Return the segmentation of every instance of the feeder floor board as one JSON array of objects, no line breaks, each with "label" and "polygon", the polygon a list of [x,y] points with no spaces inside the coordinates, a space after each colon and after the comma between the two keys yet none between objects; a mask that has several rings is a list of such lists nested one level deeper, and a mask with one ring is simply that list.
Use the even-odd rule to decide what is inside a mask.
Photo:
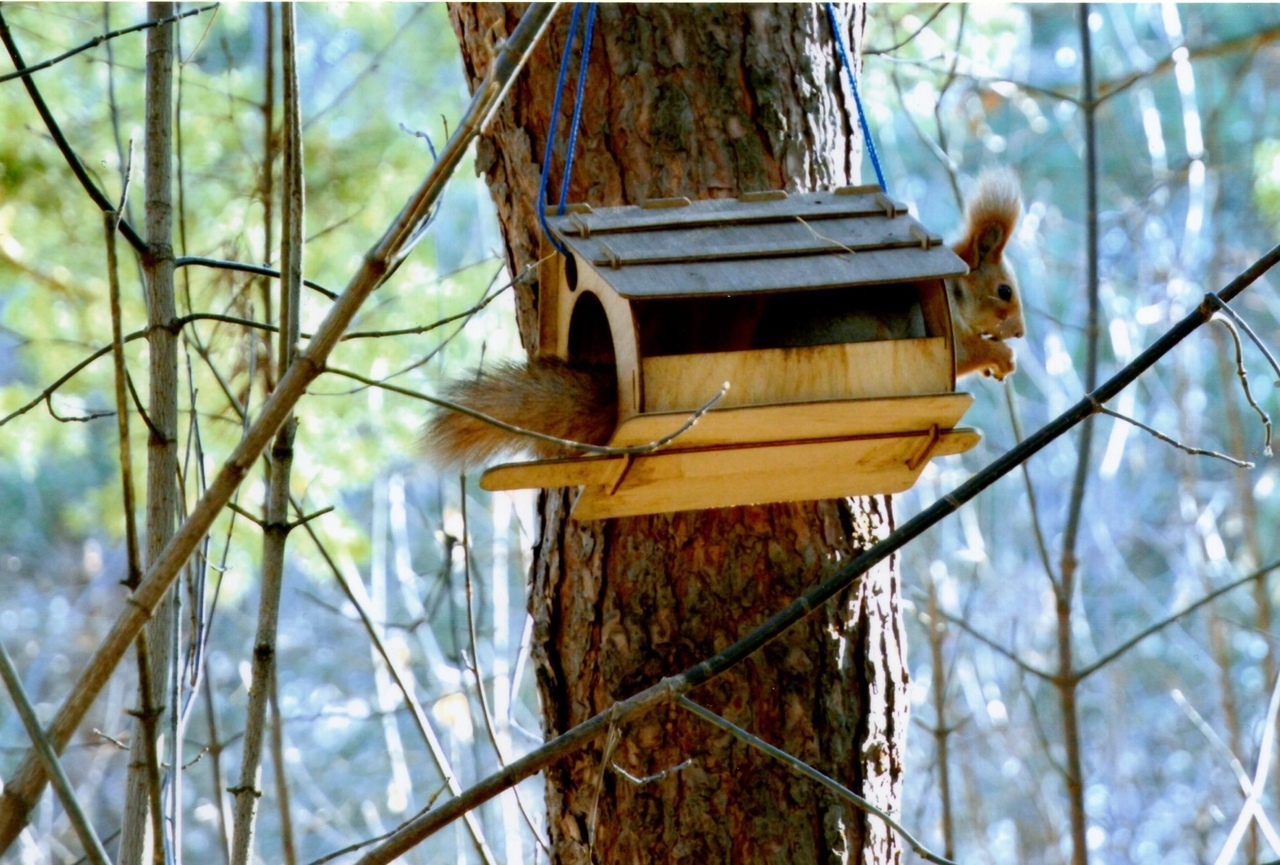
[{"label": "feeder floor board", "polygon": [[[938,393],[928,395],[746,406],[711,410],[667,445],[667,449],[765,443],[790,440],[830,439],[925,430],[935,425],[941,429],[953,429],[975,399],[968,393]],[[689,411],[639,414],[620,423],[609,444],[614,447],[633,447],[646,445],[672,434],[689,420]]]},{"label": "feeder floor board", "polygon": [[940,430],[935,427],[927,431],[832,440],[783,442],[759,445],[662,451],[645,455],[549,460],[495,466],[485,473],[480,483],[483,489],[496,490],[581,485],[585,488],[573,510],[574,519],[585,520],[685,510],[902,492],[912,486],[930,458],[964,452],[976,445],[981,435],[972,429]]}]

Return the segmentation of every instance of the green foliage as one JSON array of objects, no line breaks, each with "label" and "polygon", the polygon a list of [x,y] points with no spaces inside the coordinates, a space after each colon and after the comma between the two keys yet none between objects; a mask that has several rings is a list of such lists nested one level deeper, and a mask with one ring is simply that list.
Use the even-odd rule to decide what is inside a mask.
[{"label": "green foliage", "polygon": [[1268,140],[1259,143],[1256,148],[1254,159],[1256,179],[1254,187],[1258,209],[1271,218],[1276,225],[1280,228],[1280,141]]}]

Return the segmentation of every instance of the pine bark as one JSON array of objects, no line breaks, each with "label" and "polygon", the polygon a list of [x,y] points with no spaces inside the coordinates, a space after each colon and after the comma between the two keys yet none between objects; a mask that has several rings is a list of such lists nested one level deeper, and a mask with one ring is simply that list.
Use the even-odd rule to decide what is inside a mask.
[{"label": "pine bark", "polygon": [[[805,190],[857,182],[860,150],[855,117],[822,5],[600,5],[569,199],[607,207],[661,196],[726,197],[763,189]],[[530,600],[535,626],[535,659],[546,736],[558,734],[609,705],[722,649],[893,527],[887,497],[698,511],[593,522],[571,521],[572,489],[543,494]],[[615,731],[607,766],[604,741],[561,762],[547,774],[547,815],[554,862],[896,862],[901,852],[882,824],[842,804],[823,789],[672,706]],[[819,768],[883,807],[897,810],[907,718],[906,676],[896,563],[888,563],[741,666],[695,692],[694,699]],[[476,148],[477,171],[485,175],[496,204],[512,273],[537,260],[541,242],[536,214],[540,170],[569,15],[562,11]],[[499,39],[512,32],[523,5],[459,4],[450,8],[472,88],[481,80]],[[526,348],[535,349],[537,285],[525,283],[517,292],[517,319]],[[547,198],[557,197],[574,77],[569,74]],[[863,27],[863,10],[844,7],[837,13],[856,63]],[[688,766],[639,786],[611,767],[643,779],[688,761]]]}]

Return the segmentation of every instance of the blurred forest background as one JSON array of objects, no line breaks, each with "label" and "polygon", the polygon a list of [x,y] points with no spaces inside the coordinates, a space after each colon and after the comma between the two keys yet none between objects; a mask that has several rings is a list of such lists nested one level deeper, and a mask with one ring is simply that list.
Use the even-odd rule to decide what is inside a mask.
[{"label": "blurred forest background", "polygon": [[[1264,450],[1264,427],[1241,393],[1229,329],[1211,322],[1110,405],[1183,443],[1256,463],[1249,469],[1177,449],[1122,420],[1098,415],[1073,556],[1063,557],[1079,438],[1063,439],[908,548],[901,560],[909,616],[913,719],[901,821],[930,846],[975,864],[1071,862],[1071,800],[1087,815],[1086,861],[1122,863],[1260,862],[1280,858],[1280,768],[1264,772],[1250,829],[1236,828],[1268,739],[1267,706],[1277,674],[1277,466]],[[977,450],[930,465],[919,487],[893,501],[901,522],[1081,397],[1088,351],[1085,114],[1098,128],[1099,373],[1104,378],[1280,239],[1280,5],[1077,5],[872,5],[864,48],[863,95],[892,193],[936,232],[955,233],[959,195],[984,166],[1011,165],[1022,179],[1027,213],[1011,249],[1029,325],[1012,382],[967,381],[978,402],[966,419],[986,434]],[[302,863],[393,829],[443,791],[442,759],[465,786],[540,743],[524,603],[533,498],[487,494],[426,466],[415,450],[425,402],[326,375],[300,404],[293,491],[305,512],[334,508],[291,535],[279,639],[278,706],[291,833]],[[50,386],[111,339],[101,216],[73,178],[18,80],[0,84],[0,631],[43,718],[54,710],[122,604],[125,555],[109,356]],[[306,277],[338,291],[432,161],[467,100],[457,46],[443,6],[332,4],[298,7],[307,200]],[[426,240],[366,307],[332,364],[424,394],[480,362],[520,355],[495,217],[484,185],[465,164],[454,177]],[[182,21],[179,42],[177,254],[259,263],[277,254],[264,224],[265,169],[266,7],[233,3]],[[191,862],[223,862],[229,786],[235,782],[255,621],[261,532],[249,519],[226,512],[183,582],[181,653],[203,646],[203,678],[184,687],[182,854]],[[60,126],[107,197],[118,197],[131,138],[141,152],[143,33],[119,37],[34,75]],[[253,411],[263,400],[265,345],[258,331],[208,318],[189,322],[181,341],[183,475],[188,507],[242,431],[231,397]],[[65,755],[69,774],[103,837],[118,829],[137,668],[125,662]],[[5,4],[3,14],[29,65],[147,16],[138,4]],[[243,273],[192,266],[178,271],[179,312],[263,319],[262,282]],[[538,861],[542,811],[538,781],[479,810],[481,828],[500,862]],[[6,862],[72,863],[80,853],[61,808],[48,792]],[[1234,305],[1265,345],[1280,351],[1280,275],[1268,276]],[[265,861],[283,861],[280,777],[266,766],[257,847]],[[409,862],[478,861],[461,821],[405,857]],[[434,756],[369,636],[408,671],[439,746]],[[1261,408],[1277,414],[1276,371],[1248,338],[1242,357]],[[9,776],[28,743],[8,698],[0,701],[0,778]],[[146,324],[135,263],[125,257],[124,332]],[[1098,101],[1082,100],[1082,13],[1086,16]],[[304,333],[322,318],[330,301],[309,291],[301,308]],[[255,475],[237,498],[245,512],[260,513],[264,483]],[[146,343],[138,339],[126,351],[140,390]],[[1073,752],[1079,753],[1081,789],[1065,783]],[[484,722],[474,683],[483,680],[492,723]],[[135,177],[131,221],[141,225],[141,185]],[[143,464],[145,437],[134,422],[135,466]]]}]

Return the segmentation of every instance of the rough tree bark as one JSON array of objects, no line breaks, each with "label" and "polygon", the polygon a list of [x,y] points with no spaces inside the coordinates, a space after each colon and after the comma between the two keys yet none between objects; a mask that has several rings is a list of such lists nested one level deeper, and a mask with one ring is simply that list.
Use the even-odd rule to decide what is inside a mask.
[{"label": "rough tree bark", "polygon": [[[667,196],[724,197],[761,189],[806,190],[858,181],[860,149],[852,100],[840,75],[832,35],[821,5],[690,5],[600,6],[569,200],[608,206]],[[594,522],[568,520],[574,493],[563,489],[543,495],[530,605],[535,622],[535,657],[546,735],[562,732],[614,702],[723,648],[892,527],[889,501],[878,498],[711,510]],[[824,790],[672,706],[619,729],[610,762],[635,777],[651,776],[691,759],[688,766],[640,786],[611,769],[602,772],[604,741],[559,763],[547,776],[548,824],[556,863],[671,861],[893,863],[900,852],[883,825],[841,804]],[[884,566],[744,665],[697,691],[694,698],[891,810],[899,799],[907,707],[897,571]],[[477,147],[477,169],[485,174],[498,209],[509,265],[516,274],[538,257],[537,186],[569,14],[563,10]],[[472,88],[483,77],[498,40],[513,30],[523,5],[459,4],[450,8]],[[536,341],[536,284],[517,293],[517,320],[527,349]],[[856,60],[864,24],[862,9],[843,8],[839,15]],[[564,143],[557,145],[550,190],[559,190]],[[570,118],[571,80],[559,123],[561,143]]]}]

